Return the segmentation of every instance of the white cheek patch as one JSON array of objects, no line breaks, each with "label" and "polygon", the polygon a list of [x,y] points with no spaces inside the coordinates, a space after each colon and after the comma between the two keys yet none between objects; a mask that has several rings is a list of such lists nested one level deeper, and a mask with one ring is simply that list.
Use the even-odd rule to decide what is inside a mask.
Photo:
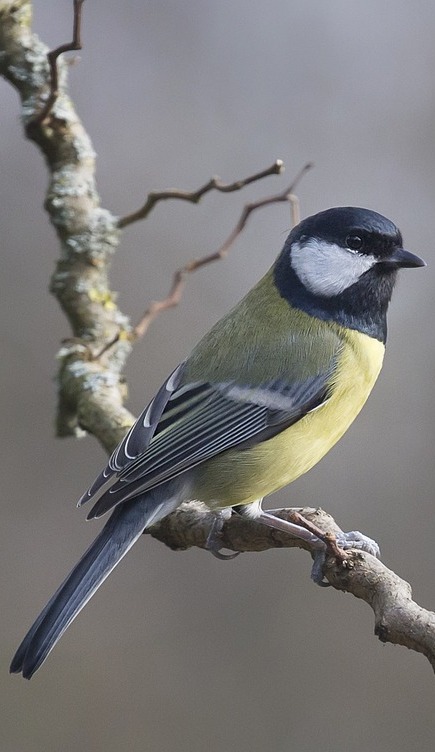
[{"label": "white cheek patch", "polygon": [[357,282],[359,278],[378,261],[373,255],[360,254],[341,247],[336,244],[313,238],[304,243],[294,242],[291,247],[291,264],[299,279],[306,288],[313,294],[325,297],[331,297],[339,294]]}]

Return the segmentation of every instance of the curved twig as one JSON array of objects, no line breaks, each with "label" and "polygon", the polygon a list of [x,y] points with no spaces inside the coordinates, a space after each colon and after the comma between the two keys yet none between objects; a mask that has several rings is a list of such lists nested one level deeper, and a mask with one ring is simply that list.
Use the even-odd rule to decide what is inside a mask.
[{"label": "curved twig", "polygon": [[246,178],[230,183],[223,183],[219,177],[213,177],[205,184],[195,191],[190,192],[180,189],[171,189],[159,192],[154,191],[149,193],[143,206],[137,211],[123,217],[118,220],[118,227],[122,229],[135,222],[146,218],[158,203],[162,201],[172,199],[185,201],[192,203],[197,204],[205,194],[213,190],[220,192],[227,193],[238,191],[250,184],[272,175],[280,175],[284,170],[284,164],[282,160],[278,159],[269,167]]},{"label": "curved twig", "polygon": [[73,22],[73,37],[71,42],[63,44],[52,50],[47,54],[50,70],[50,91],[46,102],[39,112],[27,123],[27,130],[31,129],[40,124],[44,123],[50,113],[59,93],[59,86],[58,67],[57,62],[60,55],[66,52],[82,50],[81,33],[82,8],[84,0],[73,0],[74,11]]},{"label": "curved twig", "polygon": [[185,286],[186,276],[211,263],[221,260],[226,257],[234,242],[244,229],[251,214],[256,210],[263,207],[282,202],[289,202],[292,209],[292,225],[297,224],[299,220],[298,210],[299,206],[298,199],[293,193],[297,185],[307,171],[313,166],[309,162],[299,172],[288,188],[276,194],[245,205],[236,225],[222,245],[216,251],[197,259],[192,260],[174,273],[171,288],[166,298],[151,303],[144,312],[133,330],[133,337],[138,338],[143,337],[151,324],[160,313],[178,305],[181,299]]}]

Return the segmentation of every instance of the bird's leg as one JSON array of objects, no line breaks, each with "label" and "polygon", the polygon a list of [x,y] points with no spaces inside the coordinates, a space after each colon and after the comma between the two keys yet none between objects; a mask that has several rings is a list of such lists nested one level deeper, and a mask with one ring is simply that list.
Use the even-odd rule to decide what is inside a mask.
[{"label": "bird's leg", "polygon": [[327,555],[331,555],[342,564],[348,555],[338,546],[335,535],[331,533],[326,533],[305,518],[297,510],[287,510],[290,519],[283,519],[274,515],[273,513],[261,510],[257,518],[261,522],[271,527],[291,534],[308,542],[311,547],[315,549],[313,553],[313,563],[311,573],[311,577],[316,584],[326,587],[330,584],[324,581],[323,569]]},{"label": "bird's leg", "polygon": [[[343,554],[343,550],[337,543],[336,535],[332,533],[323,531],[317,526],[302,515],[295,509],[289,509],[288,512],[289,522],[300,528],[305,529],[311,533],[325,544],[327,553],[342,562],[347,557]],[[270,512],[265,514],[271,514],[274,520],[279,519]],[[298,537],[302,537],[299,533],[295,533]]]},{"label": "bird's leg", "polygon": [[263,523],[281,530],[286,531],[309,542],[311,545],[322,542],[322,546],[315,546],[317,549],[313,557],[314,559],[311,575],[316,584],[326,587],[329,583],[323,581],[323,568],[327,555],[334,557],[339,563],[344,563],[348,557],[347,550],[356,549],[380,558],[380,549],[377,542],[358,531],[331,533],[326,533],[308,520],[295,509],[286,509],[286,513],[290,518],[289,522],[274,515],[275,510],[270,510],[266,512],[260,508],[258,518]]},{"label": "bird's leg", "polygon": [[[286,512],[292,522],[308,529],[315,535],[325,542],[329,554],[344,561],[343,550],[355,549],[363,551],[380,559],[380,548],[376,541],[358,531],[344,532],[340,531],[334,534],[324,532],[313,523],[300,514],[299,509],[285,509]],[[274,512],[279,511],[274,509],[267,512],[275,519],[280,519],[275,516]]]},{"label": "bird's leg", "polygon": [[[342,564],[348,559],[348,549],[358,549],[379,557],[380,553],[378,545],[371,539],[357,531],[338,533],[325,532],[306,518],[296,509],[286,509],[287,519],[276,516],[273,510],[266,511],[261,508],[262,499],[256,502],[245,505],[239,505],[232,509],[240,515],[255,520],[272,528],[288,533],[309,543],[312,550],[313,562],[311,577],[316,584],[326,587],[330,584],[324,581],[323,568],[328,555]],[[238,556],[240,552],[234,552],[227,555],[221,553],[220,533],[230,510],[226,509],[216,513],[208,535],[205,547],[221,560],[230,560]]]},{"label": "bird's leg", "polygon": [[[275,529],[285,532],[304,540],[314,547],[324,550],[326,545],[329,549],[329,544],[331,537],[334,538],[332,545],[331,554],[336,556],[336,550],[334,546],[335,538],[325,533],[312,523],[307,520],[298,512],[292,509],[286,509],[287,514],[290,519],[284,519],[273,514],[274,510],[268,511],[262,510],[260,503],[256,507],[255,512],[248,507],[236,507],[238,512]],[[341,553],[337,546],[337,554]]]},{"label": "bird's leg", "polygon": [[221,545],[220,535],[225,521],[231,514],[231,507],[227,510],[222,510],[213,514],[214,518],[208,534],[205,546],[206,550],[208,550],[217,558],[221,560],[231,560],[238,556],[242,552],[234,552],[230,554],[225,554],[221,553],[222,543]]}]

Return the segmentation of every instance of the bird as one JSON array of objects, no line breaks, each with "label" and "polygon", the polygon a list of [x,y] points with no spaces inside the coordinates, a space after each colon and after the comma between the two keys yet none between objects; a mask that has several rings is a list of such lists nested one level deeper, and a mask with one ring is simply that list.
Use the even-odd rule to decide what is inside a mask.
[{"label": "bird", "polygon": [[[202,339],[188,358],[173,371],[110,457],[109,462],[77,505],[93,501],[88,520],[110,514],[105,526],[33,624],[15,654],[9,670],[30,679],[82,608],[145,530],[175,510],[183,502],[195,499],[205,503],[218,516],[235,510],[272,527],[284,529],[324,548],[324,542],[303,527],[280,519],[262,508],[262,499],[309,471],[344,434],[367,400],[382,367],[387,335],[386,315],[399,268],[425,267],[423,259],[404,249],[400,230],[391,220],[368,208],[334,207],[304,219],[292,229],[279,256],[264,277]],[[349,546],[363,546],[351,532]]]}]

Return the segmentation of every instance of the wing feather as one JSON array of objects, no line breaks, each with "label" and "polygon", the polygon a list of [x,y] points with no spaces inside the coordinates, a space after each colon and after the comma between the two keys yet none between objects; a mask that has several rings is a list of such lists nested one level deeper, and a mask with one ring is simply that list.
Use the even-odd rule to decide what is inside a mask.
[{"label": "wing feather", "polygon": [[168,381],[158,393],[155,399],[143,412],[124,440],[113,454],[109,464],[85,496],[82,502],[94,497],[94,504],[87,518],[99,517],[117,505],[170,480],[214,456],[235,446],[244,449],[277,434],[323,403],[328,397],[332,366],[326,372],[293,384],[278,380],[259,386],[243,386],[234,382],[184,384],[177,390],[177,371],[170,377],[175,385],[171,394],[167,388]]},{"label": "wing feather", "polygon": [[161,387],[153,399],[146,407],[112,454],[107,465],[100,474],[89,489],[85,493],[78,502],[79,507],[97,495],[101,495],[111,487],[116,480],[117,474],[122,470],[124,466],[130,464],[135,458],[146,450],[159,424],[160,419],[171,396],[180,383],[185,365],[184,361],[173,371]]}]

